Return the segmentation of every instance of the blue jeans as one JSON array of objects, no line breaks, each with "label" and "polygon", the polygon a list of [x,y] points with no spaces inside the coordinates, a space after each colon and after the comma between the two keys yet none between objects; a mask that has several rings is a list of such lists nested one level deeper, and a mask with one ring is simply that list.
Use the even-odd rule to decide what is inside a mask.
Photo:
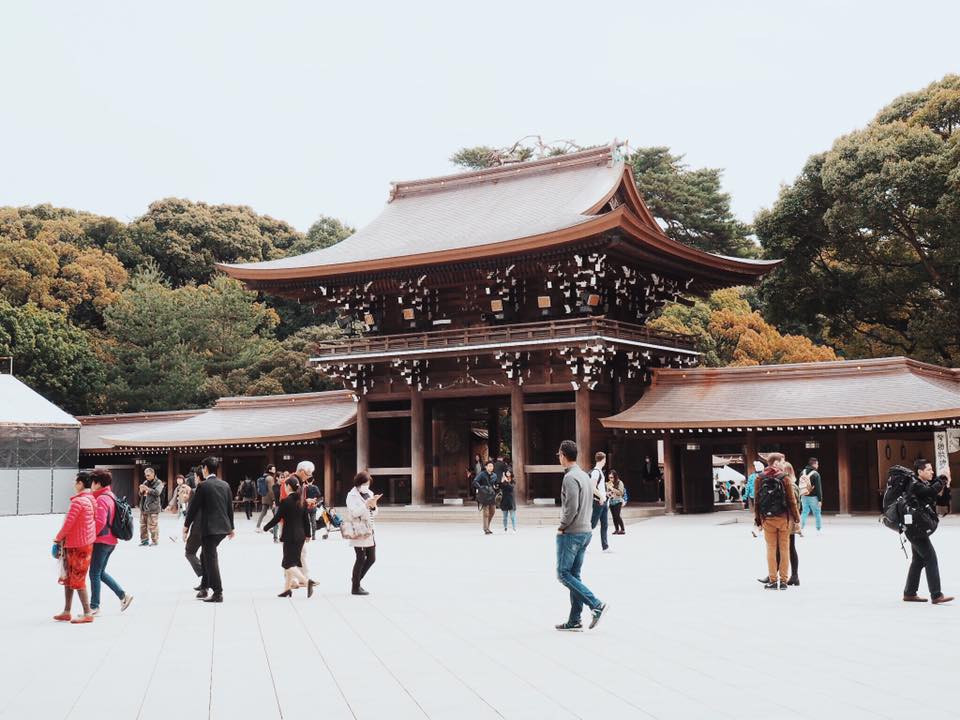
[{"label": "blue jeans", "polygon": [[123,599],[125,593],[116,581],[105,571],[109,558],[116,546],[100,543],[94,543],[89,572],[91,586],[90,609],[99,608],[100,604],[101,581],[107,585],[116,595],[119,599]]},{"label": "blue jeans", "polygon": [[593,506],[591,524],[592,529],[596,527],[599,521],[601,529],[601,541],[602,549],[605,550],[609,547],[607,538],[608,526],[608,515],[609,501],[606,501],[602,504],[598,504],[594,501]]},{"label": "blue jeans", "polygon": [[516,529],[516,509],[512,510],[503,510],[503,523],[505,531],[507,530],[508,526],[508,517],[512,522],[512,526],[515,531]]},{"label": "blue jeans", "polygon": [[569,589],[571,607],[569,619],[570,624],[580,622],[583,605],[587,605],[592,611],[599,608],[603,605],[580,580],[580,575],[585,553],[592,538],[592,532],[586,533],[558,534],[556,542],[557,550],[557,574],[559,582]]},{"label": "blue jeans", "polygon": [[821,511],[821,505],[816,496],[801,496],[802,513],[801,511],[801,529],[805,528],[806,518],[812,511],[815,518],[815,525],[817,530],[821,529],[822,522]]}]

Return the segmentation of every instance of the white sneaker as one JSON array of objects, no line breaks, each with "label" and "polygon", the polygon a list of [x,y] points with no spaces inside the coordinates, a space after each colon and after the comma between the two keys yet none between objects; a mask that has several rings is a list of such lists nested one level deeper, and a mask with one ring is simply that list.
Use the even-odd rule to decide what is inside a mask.
[{"label": "white sneaker", "polygon": [[121,602],[121,612],[125,611],[129,607],[132,602],[134,598],[131,594],[125,594]]},{"label": "white sneaker", "polygon": [[602,550],[603,553],[610,553],[612,552],[612,548],[608,547],[608,548]]},{"label": "white sneaker", "polygon": [[90,613],[88,613],[92,616],[98,616],[100,613],[100,608],[92,608]]}]

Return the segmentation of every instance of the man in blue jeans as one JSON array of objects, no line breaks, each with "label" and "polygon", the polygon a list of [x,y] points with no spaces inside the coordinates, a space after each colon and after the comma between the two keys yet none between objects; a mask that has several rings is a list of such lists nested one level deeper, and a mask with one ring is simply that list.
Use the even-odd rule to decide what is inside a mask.
[{"label": "man in blue jeans", "polygon": [[591,522],[591,529],[595,529],[599,521],[601,530],[600,534],[603,553],[609,551],[608,534],[609,499],[606,490],[606,476],[604,471],[606,459],[604,452],[596,452],[595,457],[595,465],[590,474],[590,479],[592,487],[593,499]]},{"label": "man in blue jeans", "polygon": [[582,631],[581,615],[584,604],[590,608],[592,617],[589,627],[594,628],[608,607],[593,595],[580,579],[580,575],[585,553],[592,536],[591,522],[593,491],[589,476],[577,465],[578,447],[573,441],[566,440],[561,443],[558,458],[565,471],[561,491],[561,517],[557,537],[557,570],[558,580],[569,589],[571,608],[567,622],[556,626],[557,631]]}]

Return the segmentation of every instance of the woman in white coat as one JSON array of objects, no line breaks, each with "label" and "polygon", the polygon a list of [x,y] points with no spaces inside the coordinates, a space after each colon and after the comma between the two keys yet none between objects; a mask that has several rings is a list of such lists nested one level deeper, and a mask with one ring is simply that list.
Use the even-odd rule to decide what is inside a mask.
[{"label": "woman in white coat", "polygon": [[361,581],[375,561],[375,540],[373,526],[377,508],[377,503],[383,494],[374,495],[370,489],[372,478],[367,471],[361,471],[354,477],[354,487],[348,494],[346,500],[346,510],[351,519],[362,519],[367,516],[371,534],[349,540],[355,551],[356,557],[352,573],[352,595],[369,595],[369,593],[360,586]]}]

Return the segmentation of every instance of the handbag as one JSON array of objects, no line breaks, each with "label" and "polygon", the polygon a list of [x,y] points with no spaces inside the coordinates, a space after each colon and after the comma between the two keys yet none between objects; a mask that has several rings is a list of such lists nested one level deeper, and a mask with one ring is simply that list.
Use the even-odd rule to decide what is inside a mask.
[{"label": "handbag", "polygon": [[372,536],[373,532],[373,528],[370,522],[369,513],[359,517],[349,517],[341,522],[341,535],[344,539],[353,540],[360,540]]},{"label": "handbag", "polygon": [[67,550],[61,543],[59,552],[57,556],[58,566],[58,582],[63,585],[67,580],[68,576],[67,559]]}]

